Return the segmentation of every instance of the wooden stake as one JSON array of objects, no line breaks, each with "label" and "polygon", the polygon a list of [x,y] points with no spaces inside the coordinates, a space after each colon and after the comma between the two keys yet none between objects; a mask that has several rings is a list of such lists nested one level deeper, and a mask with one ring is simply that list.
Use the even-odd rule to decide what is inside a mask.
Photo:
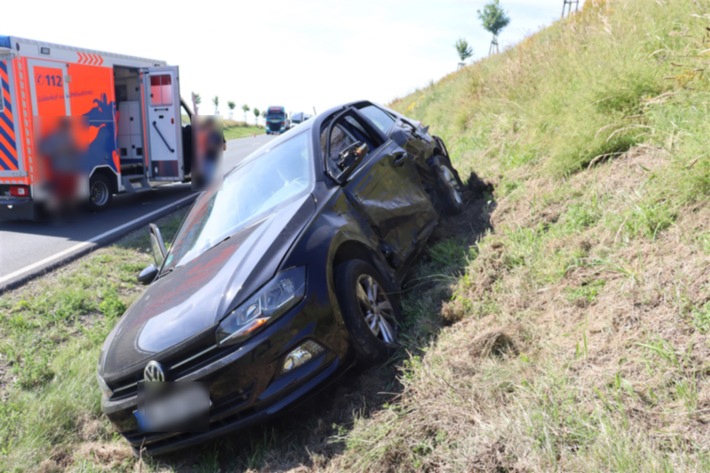
[{"label": "wooden stake", "polygon": [[493,36],[489,50],[489,56],[493,54],[495,54],[499,53],[499,48],[497,36]]},{"label": "wooden stake", "polygon": [[562,18],[564,18],[569,15],[571,15],[573,6],[574,6],[574,10],[576,13],[579,9],[579,0],[564,0],[563,5],[562,14]]}]

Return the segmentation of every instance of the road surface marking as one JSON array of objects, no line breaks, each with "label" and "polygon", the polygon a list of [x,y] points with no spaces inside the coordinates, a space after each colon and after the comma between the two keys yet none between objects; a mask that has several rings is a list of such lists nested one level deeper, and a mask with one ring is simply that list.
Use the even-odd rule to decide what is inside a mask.
[{"label": "road surface marking", "polygon": [[30,273],[36,269],[41,268],[72,254],[92,245],[109,236],[133,225],[142,220],[147,219],[162,212],[166,209],[172,207],[178,207],[197,196],[193,194],[134,219],[119,226],[94,237],[86,241],[73,246],[53,255],[31,264],[0,278],[0,292],[5,284],[26,273]]}]

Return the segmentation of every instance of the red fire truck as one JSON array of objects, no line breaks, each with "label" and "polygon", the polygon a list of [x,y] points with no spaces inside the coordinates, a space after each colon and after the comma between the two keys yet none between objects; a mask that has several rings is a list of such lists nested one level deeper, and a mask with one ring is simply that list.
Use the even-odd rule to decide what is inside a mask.
[{"label": "red fire truck", "polygon": [[42,136],[59,120],[71,121],[70,134],[76,156],[76,188],[79,196],[97,210],[109,205],[113,194],[147,189],[157,181],[183,181],[190,172],[191,162],[190,129],[181,120],[182,113],[192,116],[190,110],[180,98],[178,68],[161,61],[66,46],[7,36],[0,36],[0,219],[35,219],[38,209],[52,197],[52,186],[47,186],[47,174],[51,174],[51,164],[42,164]]}]

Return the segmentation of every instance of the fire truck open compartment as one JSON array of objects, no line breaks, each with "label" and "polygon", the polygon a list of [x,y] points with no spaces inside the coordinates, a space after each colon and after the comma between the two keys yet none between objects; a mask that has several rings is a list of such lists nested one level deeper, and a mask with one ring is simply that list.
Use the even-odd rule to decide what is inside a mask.
[{"label": "fire truck open compartment", "polygon": [[117,117],[117,141],[121,167],[121,175],[144,175],[144,148],[141,118],[141,102],[140,75],[138,69],[120,66],[114,66],[114,81]]},{"label": "fire truck open compartment", "polygon": [[[28,39],[0,35],[0,133],[4,136],[0,142],[0,218],[17,219],[33,219],[35,207],[44,205],[51,200],[39,172],[33,171],[40,165],[31,161],[37,153],[34,146],[49,130],[55,117],[82,117],[82,125],[71,134],[80,153],[81,170],[78,194],[87,197],[95,210],[107,206],[113,193],[147,191],[158,181],[175,182],[189,180],[191,169],[192,134],[190,125],[181,121],[181,105],[178,67],[164,61],[61,45]],[[30,196],[23,197],[18,186],[23,186]],[[13,185],[13,192],[3,190]]]}]

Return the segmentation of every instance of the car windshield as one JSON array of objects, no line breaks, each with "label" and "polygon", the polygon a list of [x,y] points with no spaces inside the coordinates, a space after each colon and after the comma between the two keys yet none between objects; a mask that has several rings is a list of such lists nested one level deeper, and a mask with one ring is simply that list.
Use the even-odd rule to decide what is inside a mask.
[{"label": "car windshield", "polygon": [[229,173],[221,184],[214,187],[198,198],[182,225],[167,256],[163,270],[183,265],[243,229],[259,221],[273,212],[283,204],[310,191],[314,179],[309,148],[308,133],[303,132],[251,158],[246,162]]}]

